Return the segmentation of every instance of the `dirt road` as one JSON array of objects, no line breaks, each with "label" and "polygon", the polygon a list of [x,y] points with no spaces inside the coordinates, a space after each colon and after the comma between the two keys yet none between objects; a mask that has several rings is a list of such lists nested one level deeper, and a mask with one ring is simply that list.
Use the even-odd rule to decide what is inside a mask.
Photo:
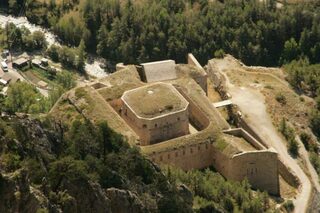
[{"label": "dirt road", "polygon": [[232,102],[237,105],[238,105],[243,114],[249,121],[254,130],[259,134],[261,138],[265,140],[269,145],[276,149],[279,154],[279,158],[296,174],[299,179],[301,183],[297,197],[294,201],[295,207],[295,212],[299,213],[302,212],[306,212],[308,206],[308,202],[311,195],[312,190],[312,186],[310,180],[303,171],[295,160],[288,154],[286,145],[282,138],[279,136],[278,132],[274,126],[266,108],[264,96],[256,89],[248,87],[239,87],[231,83],[231,81],[225,71],[231,67],[222,60],[221,59],[221,64],[217,63],[219,71],[226,77],[226,84],[228,91],[232,97]]}]

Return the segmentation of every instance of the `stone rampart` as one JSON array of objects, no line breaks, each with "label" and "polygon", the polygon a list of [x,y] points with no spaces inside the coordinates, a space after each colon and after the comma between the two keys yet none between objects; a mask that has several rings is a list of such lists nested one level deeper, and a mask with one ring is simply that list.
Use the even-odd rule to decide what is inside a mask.
[{"label": "stone rampart", "polygon": [[256,148],[254,149],[261,150],[268,148],[263,145],[251,135],[245,130],[241,128],[234,128],[236,129],[232,129],[223,131],[224,133],[243,138],[252,145],[252,146]]},{"label": "stone rampart", "polygon": [[154,153],[149,156],[152,161],[160,164],[173,165],[182,169],[186,171],[194,169],[202,169],[211,166],[213,162],[212,153],[212,145],[210,141],[206,141],[196,144],[192,144],[184,146],[179,147],[161,152]]},{"label": "stone rampart", "polygon": [[229,173],[226,177],[232,180],[240,181],[247,178],[252,187],[261,190],[265,190],[272,194],[277,195],[279,194],[278,159],[278,154],[270,150],[263,150],[261,151],[254,151],[246,152],[234,155],[231,159],[230,164],[230,168]]},{"label": "stone rampart", "polygon": [[[201,87],[205,92],[207,95],[207,76],[206,74],[204,75],[199,75],[198,77],[194,78],[194,79]],[[194,56],[193,54],[189,53],[187,57],[188,64],[191,65],[192,65],[202,70],[204,74],[205,73],[206,73],[202,66],[201,65]]]}]

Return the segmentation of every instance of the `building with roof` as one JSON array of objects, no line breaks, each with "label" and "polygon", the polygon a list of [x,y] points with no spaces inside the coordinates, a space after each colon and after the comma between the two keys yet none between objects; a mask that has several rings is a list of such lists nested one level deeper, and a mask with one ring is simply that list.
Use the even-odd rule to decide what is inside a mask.
[{"label": "building with roof", "polygon": [[140,136],[141,145],[147,145],[156,143],[174,138],[185,135],[189,133],[188,108],[189,103],[186,100],[171,84],[163,83],[157,83],[126,91],[121,98],[123,105],[121,111],[122,116],[136,133]]},{"label": "building with roof", "polygon": [[142,79],[148,83],[152,82],[156,82],[168,80],[172,80],[177,78],[177,76],[175,68],[176,65],[174,60],[163,60],[165,61],[150,62],[141,64],[142,68]]},{"label": "building with roof", "polygon": [[21,69],[27,66],[29,61],[27,58],[21,57],[13,61],[13,67],[17,69]]}]

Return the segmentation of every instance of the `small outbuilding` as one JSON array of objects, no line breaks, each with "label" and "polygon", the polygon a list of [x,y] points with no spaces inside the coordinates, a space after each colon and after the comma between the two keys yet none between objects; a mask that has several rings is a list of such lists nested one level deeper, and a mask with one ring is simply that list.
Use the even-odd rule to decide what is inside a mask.
[{"label": "small outbuilding", "polygon": [[29,62],[29,60],[23,57],[19,58],[13,61],[13,67],[17,69],[21,69],[27,66]]},{"label": "small outbuilding", "polygon": [[32,60],[32,65],[36,67],[40,67],[41,65],[41,60],[36,58]]}]

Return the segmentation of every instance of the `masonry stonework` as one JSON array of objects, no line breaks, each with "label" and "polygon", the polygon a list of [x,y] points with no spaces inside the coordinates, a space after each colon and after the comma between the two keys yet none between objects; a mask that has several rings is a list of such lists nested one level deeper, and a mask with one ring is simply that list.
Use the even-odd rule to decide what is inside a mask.
[{"label": "masonry stonework", "polygon": [[[156,143],[185,135],[189,133],[188,105],[189,104],[184,98],[171,84],[158,83],[152,86],[147,86],[129,91],[122,96],[123,106],[121,110],[121,115],[131,127],[140,137],[140,145],[148,145]],[[172,97],[177,103],[172,105],[165,103],[161,103],[161,100],[152,104],[151,102],[157,101],[158,98],[162,98],[162,92]],[[135,96],[143,95],[143,100],[139,100],[146,103],[135,103],[129,99],[140,98]],[[145,104],[152,106],[144,110],[136,108]],[[155,86],[164,88],[158,90],[154,89]]]},{"label": "masonry stonework", "polygon": [[176,149],[161,152],[152,154],[150,157],[151,160],[159,164],[163,164],[172,165],[180,168],[186,171],[194,169],[202,169],[208,167],[212,165],[212,146],[210,142],[203,142],[205,143],[195,144],[196,145],[183,146]]},{"label": "masonry stonework", "polygon": [[[261,190],[265,190],[272,194],[279,195],[279,168],[285,167],[279,162],[277,153],[271,147],[266,147],[264,142],[246,125],[240,125],[241,128],[232,129],[206,96],[206,76],[202,73],[203,69],[193,56],[189,56],[188,61],[189,65],[176,65],[174,71],[177,78],[166,78],[165,82],[151,83],[143,83],[139,78],[138,71],[132,67],[124,67],[115,73],[103,79],[97,84],[92,84],[90,96],[94,95],[96,105],[105,105],[106,113],[101,113],[114,130],[126,137],[131,144],[140,145],[141,152],[156,163],[174,165],[184,170],[201,169],[214,166],[216,170],[226,178],[237,181],[247,178],[252,187]],[[158,81],[162,77],[168,77],[159,73],[162,68],[159,64],[169,64],[166,70],[172,72],[175,62],[165,62],[149,64],[143,68],[149,73],[149,81],[153,76]],[[217,74],[213,63],[209,63],[207,73],[215,82],[215,86],[223,88],[223,78]],[[189,132],[189,125],[193,126],[195,130],[191,135]],[[295,181],[288,172],[283,176],[291,178],[294,185]],[[83,112],[90,118],[90,110]],[[223,92],[222,97],[228,97]],[[92,117],[93,120],[102,118]],[[92,109],[99,110],[97,106]]]}]

